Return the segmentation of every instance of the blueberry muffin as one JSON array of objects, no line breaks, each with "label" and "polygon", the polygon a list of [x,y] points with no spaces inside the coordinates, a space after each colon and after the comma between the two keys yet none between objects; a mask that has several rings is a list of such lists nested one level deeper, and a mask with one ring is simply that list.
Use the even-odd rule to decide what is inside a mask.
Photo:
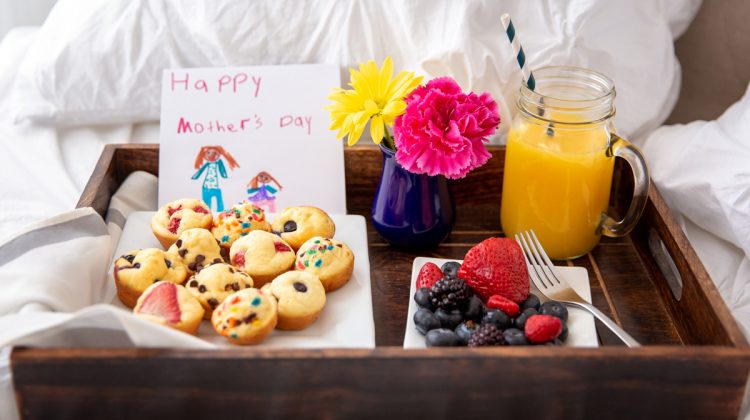
[{"label": "blueberry muffin", "polygon": [[291,269],[295,260],[295,255],[292,249],[284,240],[273,234],[265,231],[255,230],[235,241],[230,250],[230,261],[234,266],[250,275],[253,279],[256,288],[269,282],[279,275]]},{"label": "blueberry muffin", "polygon": [[194,228],[210,229],[213,221],[213,217],[209,208],[203,201],[195,199],[179,199],[171,202],[160,208],[151,220],[151,227],[154,234],[161,244],[166,248],[170,247],[178,238],[179,235],[186,230]]},{"label": "blueberry muffin", "polygon": [[278,323],[276,328],[284,330],[301,330],[306,328],[318,318],[326,303],[326,295],[324,287],[316,275],[301,271],[290,271],[277,277],[270,283],[265,285],[262,290],[274,296],[277,300],[278,312]]},{"label": "blueberry muffin", "polygon": [[272,224],[272,230],[288,243],[295,251],[299,249],[304,242],[313,237],[318,236],[332,238],[335,233],[335,224],[327,213],[320,209],[315,207],[305,206],[287,207],[277,215]]},{"label": "blueberry muffin", "polygon": [[353,273],[354,255],[350,248],[342,242],[328,238],[320,237],[314,237],[305,242],[298,251],[296,255],[295,269],[301,271],[309,272],[318,276],[324,287],[327,293],[338,289],[347,283]]},{"label": "blueberry muffin", "polygon": [[210,319],[215,308],[229,295],[239,290],[249,288],[253,286],[253,280],[249,275],[225,263],[216,263],[205,268],[186,281],[186,287],[189,292],[198,299],[205,311],[204,318]]},{"label": "blueberry muffin", "polygon": [[151,248],[130,251],[115,260],[113,274],[118,296],[124,305],[130,308],[134,307],[138,298],[148,287],[157,282],[164,281],[181,284],[185,281],[188,275],[187,269],[181,261],[159,249]]},{"label": "blueberry muffin", "polygon": [[169,249],[167,253],[175,256],[186,266],[188,273],[192,275],[210,264],[223,262],[220,251],[220,247],[213,236],[208,230],[196,228],[197,229],[189,229],[181,233],[179,237],[176,241]]},{"label": "blueberry muffin", "polygon": [[215,331],[231,342],[243,345],[259,344],[270,334],[277,324],[277,303],[275,298],[254,287],[230,294],[213,312],[211,322]]},{"label": "blueberry muffin", "polygon": [[234,205],[229,209],[218,214],[214,219],[211,231],[221,247],[229,249],[234,242],[240,237],[245,236],[253,230],[271,231],[271,227],[269,223],[266,219],[264,210],[246,201],[244,201]]},{"label": "blueberry muffin", "polygon": [[139,317],[191,334],[195,334],[204,315],[204,310],[196,298],[186,290],[183,286],[168,282],[158,282],[147,288],[138,300],[133,312]]}]

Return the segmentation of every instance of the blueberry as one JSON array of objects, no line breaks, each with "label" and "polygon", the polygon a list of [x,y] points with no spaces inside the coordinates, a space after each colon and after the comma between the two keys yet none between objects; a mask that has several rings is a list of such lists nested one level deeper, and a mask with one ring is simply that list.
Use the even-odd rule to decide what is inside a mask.
[{"label": "blueberry", "polygon": [[568,336],[568,329],[567,324],[563,323],[562,330],[558,338],[561,342],[565,342]]},{"label": "blueberry", "polygon": [[459,346],[460,344],[459,338],[455,332],[449,329],[440,328],[429,331],[426,335],[426,343],[427,347],[440,347]]},{"label": "blueberry", "polygon": [[476,328],[476,326],[473,321],[469,320],[460,324],[455,330],[455,334],[456,333],[462,346],[467,346],[472,333]]},{"label": "blueberry", "polygon": [[431,330],[440,328],[440,322],[435,315],[430,311],[426,309],[420,308],[414,315],[414,321],[416,328],[420,333],[425,334]]},{"label": "blueberry", "polygon": [[485,313],[486,308],[484,306],[483,302],[476,296],[472,296],[469,300],[464,311],[464,318],[468,320],[479,321],[481,320]]},{"label": "blueberry", "polygon": [[441,267],[441,271],[444,273],[445,277],[456,278],[458,277],[458,271],[461,265],[459,262],[449,261],[444,263]]},{"label": "blueberry", "polygon": [[436,318],[439,320],[440,324],[443,328],[451,329],[451,330],[455,328],[463,321],[463,317],[459,309],[455,309],[447,311],[441,308],[438,308],[435,313]]},{"label": "blueberry", "polygon": [[525,326],[526,321],[530,316],[538,314],[537,310],[531,308],[527,308],[522,311],[515,319],[514,323],[517,329],[523,330]]},{"label": "blueberry", "polygon": [[521,303],[520,308],[521,310],[529,308],[532,308],[538,311],[539,311],[540,306],[540,302],[539,298],[535,295],[534,294],[530,294],[528,298],[523,302]]},{"label": "blueberry", "polygon": [[482,319],[482,324],[494,324],[499,330],[503,330],[511,326],[511,321],[509,317],[505,313],[498,309],[489,309]]},{"label": "blueberry", "polygon": [[530,344],[523,331],[519,329],[515,328],[509,328],[503,332],[503,337],[505,341],[508,345],[528,345]]},{"label": "blueberry", "polygon": [[539,313],[546,315],[550,315],[555,316],[561,319],[564,324],[568,318],[568,312],[566,307],[562,303],[555,301],[547,301],[542,304],[540,308]]},{"label": "blueberry", "polygon": [[415,302],[422,308],[427,309],[431,311],[435,309],[434,308],[431,302],[430,295],[430,290],[427,288],[421,288],[415,292],[414,297]]}]

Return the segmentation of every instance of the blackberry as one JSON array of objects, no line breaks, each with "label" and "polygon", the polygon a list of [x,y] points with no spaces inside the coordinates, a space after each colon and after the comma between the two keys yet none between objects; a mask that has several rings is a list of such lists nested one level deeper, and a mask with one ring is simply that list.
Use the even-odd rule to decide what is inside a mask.
[{"label": "blackberry", "polygon": [[482,324],[475,329],[471,335],[468,342],[468,347],[498,346],[505,344],[502,331],[492,324]]},{"label": "blackberry", "polygon": [[469,296],[469,287],[464,281],[456,278],[450,278],[444,277],[436,282],[430,289],[430,298],[431,302],[434,307],[449,310],[462,308],[468,300]]}]

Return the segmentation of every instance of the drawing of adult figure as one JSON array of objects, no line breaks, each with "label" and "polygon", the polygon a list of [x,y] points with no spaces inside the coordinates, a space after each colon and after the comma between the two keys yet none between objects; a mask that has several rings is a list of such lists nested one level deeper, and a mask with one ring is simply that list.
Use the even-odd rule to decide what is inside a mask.
[{"label": "drawing of adult figure", "polygon": [[211,208],[213,207],[212,202],[215,198],[216,204],[214,208],[216,212],[220,212],[224,210],[224,205],[222,193],[219,184],[219,177],[227,179],[228,175],[226,169],[223,159],[226,159],[230,170],[240,167],[232,156],[220,146],[202,146],[196,157],[194,166],[197,171],[190,179],[198,179],[205,171],[202,187],[202,200]]},{"label": "drawing of adult figure", "polygon": [[[250,180],[247,186],[248,200],[256,206],[264,209],[270,212],[276,212],[275,201],[277,192],[283,189],[283,188],[275,178],[266,171],[262,171]],[[275,184],[279,189],[274,188],[271,183]]]}]

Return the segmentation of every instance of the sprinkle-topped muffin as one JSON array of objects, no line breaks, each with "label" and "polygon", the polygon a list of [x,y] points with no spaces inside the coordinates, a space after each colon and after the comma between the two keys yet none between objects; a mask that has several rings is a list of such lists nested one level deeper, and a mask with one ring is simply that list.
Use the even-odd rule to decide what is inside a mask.
[{"label": "sprinkle-topped muffin", "polygon": [[175,256],[185,264],[189,273],[193,274],[199,271],[203,268],[211,264],[223,262],[220,252],[220,248],[212,234],[208,230],[196,228],[197,229],[189,229],[181,233],[179,237],[173,245],[169,248],[168,253]]},{"label": "sprinkle-topped muffin", "polygon": [[128,307],[134,307],[139,296],[152,284],[161,281],[165,281],[180,284],[184,282],[188,274],[185,265],[179,260],[159,249],[149,248],[147,249],[129,251],[115,261],[113,275],[119,299]]},{"label": "sprinkle-topped muffin", "polygon": [[282,273],[291,269],[295,259],[295,255],[292,249],[284,240],[273,234],[265,231],[255,230],[235,241],[230,250],[230,260],[232,264],[252,277],[256,287],[260,287]]},{"label": "sprinkle-topped muffin", "polygon": [[325,288],[326,292],[331,292],[338,289],[347,283],[353,273],[354,255],[350,248],[342,242],[328,238],[320,237],[313,237],[304,243],[298,251],[296,255],[295,269],[311,273],[317,275]]},{"label": "sprinkle-topped muffin", "polygon": [[270,334],[277,324],[277,303],[275,298],[255,288],[248,288],[227,296],[223,303],[213,312],[211,322],[216,332],[223,336],[233,343],[247,345],[260,343]]},{"label": "sprinkle-topped muffin", "polygon": [[154,234],[161,244],[166,248],[170,247],[177,239],[180,234],[186,230],[194,228],[210,229],[212,224],[213,217],[209,208],[203,201],[195,199],[179,199],[171,202],[160,208],[151,220],[151,227]]},{"label": "sprinkle-topped muffin", "polygon": [[286,208],[279,214],[275,218],[272,225],[273,232],[277,234],[297,251],[303,243],[312,237],[319,236],[331,238],[335,233],[335,225],[333,221],[327,213],[319,208],[308,206],[297,206]]},{"label": "sprinkle-topped muffin", "polygon": [[211,230],[212,233],[222,248],[229,249],[234,241],[254,230],[260,230],[270,232],[271,227],[266,218],[263,210],[246,201],[233,205],[230,209],[220,213],[214,218]]}]

